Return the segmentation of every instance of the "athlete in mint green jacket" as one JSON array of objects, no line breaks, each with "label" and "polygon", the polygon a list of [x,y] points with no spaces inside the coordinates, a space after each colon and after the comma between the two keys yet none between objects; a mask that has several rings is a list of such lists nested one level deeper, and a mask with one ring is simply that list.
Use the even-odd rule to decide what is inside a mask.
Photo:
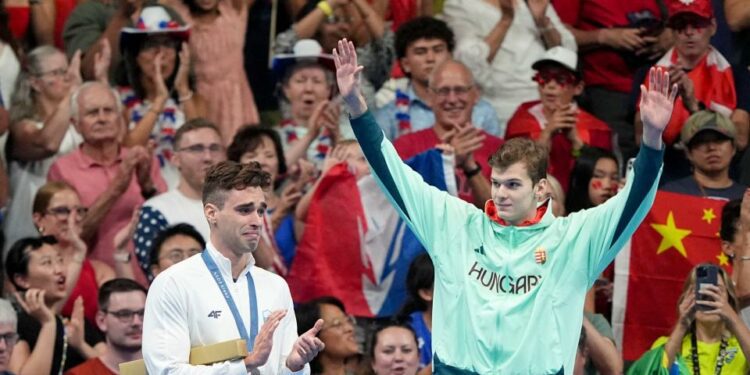
[{"label": "athlete in mint green jacket", "polygon": [[[653,202],[662,163],[661,133],[669,120],[675,93],[669,94],[669,78],[666,72],[652,70],[650,91],[644,90],[641,112],[645,123],[643,145],[624,189],[603,205],[562,218],[555,218],[550,211],[530,203],[521,216],[513,214],[513,208],[534,200],[544,182],[534,182],[527,172],[516,176],[511,172],[525,169],[512,165],[504,169],[492,167],[492,200],[486,205],[498,213],[490,215],[463,201],[424,183],[421,177],[403,163],[367,109],[358,87],[359,70],[353,45],[343,39],[334,54],[340,91],[351,113],[354,132],[381,187],[432,257],[436,274],[434,288],[432,338],[434,372],[438,374],[571,374],[582,324],[584,295],[640,223]],[[518,225],[530,221],[532,225]]]}]

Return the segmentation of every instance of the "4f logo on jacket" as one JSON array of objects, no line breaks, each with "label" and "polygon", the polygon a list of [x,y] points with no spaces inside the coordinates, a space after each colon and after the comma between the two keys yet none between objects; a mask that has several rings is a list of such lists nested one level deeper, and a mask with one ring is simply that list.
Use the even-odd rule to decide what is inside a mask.
[{"label": "4f logo on jacket", "polygon": [[209,311],[208,317],[211,318],[217,319],[219,318],[221,314],[221,310],[214,310],[210,312]]}]

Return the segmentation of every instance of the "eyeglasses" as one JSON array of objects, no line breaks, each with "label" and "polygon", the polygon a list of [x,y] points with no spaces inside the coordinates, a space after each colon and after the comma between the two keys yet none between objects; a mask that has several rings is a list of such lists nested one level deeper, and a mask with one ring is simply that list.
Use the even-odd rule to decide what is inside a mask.
[{"label": "eyeglasses", "polygon": [[207,146],[202,144],[196,144],[189,146],[181,148],[177,151],[189,152],[188,153],[196,155],[203,154],[208,150],[210,153],[215,154],[223,152],[224,150],[223,146],[215,143]]},{"label": "eyeglasses", "polygon": [[86,215],[88,211],[88,208],[80,206],[78,206],[71,208],[64,206],[60,206],[58,207],[54,207],[47,210],[46,209],[46,213],[52,215],[56,218],[60,220],[66,220],[74,210],[78,216],[82,217]]},{"label": "eyeglasses", "polygon": [[10,346],[14,345],[17,341],[19,337],[18,333],[13,332],[9,332],[4,334],[0,334],[0,342],[4,341],[6,345],[6,346]]},{"label": "eyeglasses", "polygon": [[354,317],[350,315],[346,315],[348,316],[333,319],[329,324],[325,324],[321,330],[321,331],[325,330],[332,329],[342,330],[345,324],[348,324],[352,326],[356,325],[356,321]]},{"label": "eyeglasses", "polygon": [[49,71],[43,72],[42,72],[36,75],[36,76],[40,77],[46,75],[50,75],[56,78],[59,77],[63,77],[67,75],[68,73],[68,69],[66,68],[60,68]]},{"label": "eyeglasses", "polygon": [[467,86],[457,86],[451,87],[447,86],[445,87],[433,88],[432,90],[438,97],[445,98],[449,96],[452,91],[456,96],[464,97],[469,94],[473,87],[473,85],[469,85]]},{"label": "eyeglasses", "polygon": [[692,27],[694,29],[702,29],[706,28],[711,25],[711,20],[700,17],[686,16],[672,18],[669,23],[670,28],[678,32],[685,31],[688,27]]},{"label": "eyeglasses", "polygon": [[124,323],[128,323],[132,322],[135,315],[137,315],[142,321],[145,313],[145,309],[135,311],[131,310],[124,309],[126,310],[112,311],[104,311],[105,313],[110,314],[117,318],[120,322]]},{"label": "eyeglasses", "polygon": [[349,24],[353,21],[351,17],[342,17],[334,15],[333,15],[326,17],[324,21],[327,24],[331,24],[344,23]]},{"label": "eyeglasses", "polygon": [[579,80],[574,74],[568,72],[562,71],[540,71],[535,74],[531,79],[536,82],[541,86],[543,86],[550,82],[554,81],[562,86],[573,85],[577,84]]},{"label": "eyeglasses", "polygon": [[169,251],[169,253],[159,258],[160,259],[167,259],[173,263],[177,263],[201,252],[203,250],[197,249],[190,249],[186,250],[180,249],[173,249]]}]

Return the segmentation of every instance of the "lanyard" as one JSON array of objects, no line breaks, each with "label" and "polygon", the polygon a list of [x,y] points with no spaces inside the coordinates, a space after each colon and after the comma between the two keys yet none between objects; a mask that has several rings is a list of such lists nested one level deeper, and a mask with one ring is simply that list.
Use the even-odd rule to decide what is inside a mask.
[{"label": "lanyard", "polygon": [[258,316],[256,292],[253,279],[249,271],[246,276],[248,285],[249,301],[251,318],[250,331],[249,337],[243,320],[224,280],[218,267],[209,254],[208,250],[204,250],[201,256],[211,274],[220,290],[232,313],[238,330],[242,339],[246,341],[247,348],[248,352],[252,352],[255,339],[258,333]]}]

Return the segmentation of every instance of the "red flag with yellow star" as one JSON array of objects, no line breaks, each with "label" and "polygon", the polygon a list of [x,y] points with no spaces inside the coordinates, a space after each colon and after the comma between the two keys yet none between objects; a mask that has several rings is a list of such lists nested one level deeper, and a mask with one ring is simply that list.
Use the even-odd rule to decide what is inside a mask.
[{"label": "red flag with yellow star", "polygon": [[707,262],[720,265],[729,270],[729,259],[722,253],[719,235],[721,211],[725,201],[659,191],[651,210],[631,239],[630,244],[623,249],[616,259],[615,291],[613,298],[613,326],[625,360],[637,360],[659,336],[669,336],[677,318],[677,303],[685,279],[692,268],[699,263]]}]

